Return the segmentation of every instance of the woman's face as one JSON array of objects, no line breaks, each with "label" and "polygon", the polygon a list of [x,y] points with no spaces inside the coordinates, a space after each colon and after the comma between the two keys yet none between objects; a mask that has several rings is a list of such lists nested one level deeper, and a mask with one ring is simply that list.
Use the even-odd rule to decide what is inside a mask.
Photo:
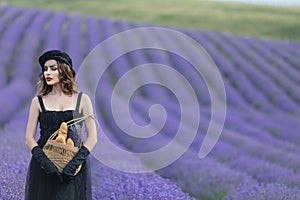
[{"label": "woman's face", "polygon": [[46,61],[44,65],[43,72],[47,85],[54,85],[59,83],[60,81],[58,67],[57,61],[52,59],[47,61]]}]

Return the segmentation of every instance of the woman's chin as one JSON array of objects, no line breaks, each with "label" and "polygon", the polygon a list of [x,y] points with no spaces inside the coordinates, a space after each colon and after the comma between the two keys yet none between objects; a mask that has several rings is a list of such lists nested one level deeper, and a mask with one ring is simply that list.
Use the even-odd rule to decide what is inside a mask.
[{"label": "woman's chin", "polygon": [[48,85],[51,86],[58,84],[59,83],[50,81],[45,83]]}]

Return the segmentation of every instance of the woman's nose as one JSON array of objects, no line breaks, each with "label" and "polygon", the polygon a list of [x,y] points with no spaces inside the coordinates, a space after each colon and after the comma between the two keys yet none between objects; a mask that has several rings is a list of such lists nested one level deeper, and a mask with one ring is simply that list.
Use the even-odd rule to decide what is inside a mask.
[{"label": "woman's nose", "polygon": [[48,68],[44,71],[46,74],[50,74],[50,69]]}]

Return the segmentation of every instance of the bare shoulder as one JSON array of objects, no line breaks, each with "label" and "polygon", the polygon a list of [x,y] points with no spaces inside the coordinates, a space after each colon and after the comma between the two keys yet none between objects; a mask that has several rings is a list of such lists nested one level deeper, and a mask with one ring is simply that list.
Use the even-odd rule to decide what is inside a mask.
[{"label": "bare shoulder", "polygon": [[87,94],[83,93],[82,96],[82,110],[84,115],[87,115],[93,113],[93,108],[92,103],[90,98]]},{"label": "bare shoulder", "polygon": [[31,105],[32,106],[38,107],[39,103],[39,101],[37,96],[36,96],[32,98]]},{"label": "bare shoulder", "polygon": [[39,106],[39,101],[37,96],[36,96],[32,98],[31,102],[31,106],[30,106],[32,110],[36,110],[41,111],[40,104]]},{"label": "bare shoulder", "polygon": [[82,93],[82,102],[83,100],[84,104],[92,102],[91,101],[91,100],[89,96],[85,93]]}]

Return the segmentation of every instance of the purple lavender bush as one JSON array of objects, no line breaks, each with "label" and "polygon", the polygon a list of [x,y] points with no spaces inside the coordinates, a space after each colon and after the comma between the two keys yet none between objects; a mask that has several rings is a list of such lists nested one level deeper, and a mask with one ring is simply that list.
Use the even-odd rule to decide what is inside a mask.
[{"label": "purple lavender bush", "polygon": [[224,198],[224,200],[241,200],[245,199],[250,200],[266,200],[264,199],[280,200],[284,199],[288,200],[292,200],[299,199],[300,195],[300,191],[299,188],[293,187],[288,187],[284,185],[276,183],[273,183],[269,184],[258,184],[251,187],[245,187],[241,185],[237,190],[233,191]]}]

